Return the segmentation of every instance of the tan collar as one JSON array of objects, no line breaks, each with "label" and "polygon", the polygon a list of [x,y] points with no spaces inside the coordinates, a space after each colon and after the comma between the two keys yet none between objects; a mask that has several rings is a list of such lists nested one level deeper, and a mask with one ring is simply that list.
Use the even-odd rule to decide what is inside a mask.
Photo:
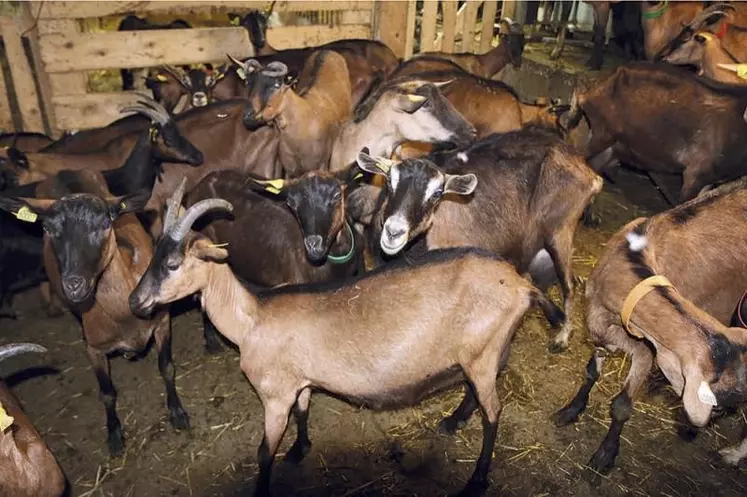
[{"label": "tan collar", "polygon": [[639,338],[643,338],[643,334],[637,330],[633,330],[630,326],[630,319],[633,311],[638,302],[652,290],[657,287],[667,287],[674,288],[670,281],[664,275],[654,275],[639,282],[629,293],[623,302],[622,309],[620,315],[623,325],[628,332]]}]

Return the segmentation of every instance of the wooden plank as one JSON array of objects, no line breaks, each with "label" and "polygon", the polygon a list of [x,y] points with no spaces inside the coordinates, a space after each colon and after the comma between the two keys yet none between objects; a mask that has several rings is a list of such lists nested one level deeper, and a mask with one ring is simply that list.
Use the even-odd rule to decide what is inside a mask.
[{"label": "wooden plank", "polygon": [[0,71],[0,132],[6,133],[16,131],[13,121],[9,99],[3,71]]},{"label": "wooden plank", "polygon": [[[142,16],[151,13],[183,15],[198,14],[220,10],[244,11],[254,9],[263,9],[270,5],[270,1],[205,1],[185,2],[163,1],[114,1],[92,2],[70,1],[34,1],[32,5],[32,12],[37,13],[41,7],[39,15],[40,19],[59,19],[92,18],[115,15],[123,15],[135,13]],[[348,10],[372,10],[374,2],[370,0],[325,1],[322,9],[335,11]],[[274,7],[274,12],[320,11],[320,4],[316,1],[277,1]]]},{"label": "wooden plank", "polygon": [[480,43],[480,53],[484,53],[491,50],[496,12],[497,12],[498,0],[486,0],[483,4],[482,29]]},{"label": "wooden plank", "polygon": [[[22,13],[23,19],[28,27],[24,31],[29,42],[29,46],[31,54],[31,59],[38,84],[39,98],[46,133],[54,136],[58,134],[54,124],[55,120],[51,99],[52,95],[50,81],[42,62],[39,44],[39,31],[37,23],[31,21],[35,19],[30,11],[28,3],[24,3],[22,7]],[[85,78],[82,81],[82,88],[85,92]],[[70,85],[74,85],[78,80],[69,82]]]},{"label": "wooden plank", "polygon": [[8,18],[2,18],[0,22],[0,28],[11,72],[11,76],[23,123],[23,130],[31,132],[45,132],[43,120],[39,107],[39,103],[33,74],[24,49],[19,28],[19,24]]},{"label": "wooden plank", "polygon": [[474,36],[476,29],[476,24],[478,9],[479,5],[483,2],[476,0],[468,0],[463,6],[464,12],[462,22],[462,33],[461,52],[473,52]]},{"label": "wooden plank", "polygon": [[443,34],[441,51],[448,53],[454,53],[454,44],[457,10],[457,0],[442,0],[443,22]]},{"label": "wooden plank", "polygon": [[378,1],[376,7],[374,29],[374,37],[389,46],[397,57],[405,57],[407,42],[407,37],[414,37],[414,32],[408,32],[407,29],[409,2],[396,2]]},{"label": "wooden plank", "polygon": [[438,1],[425,1],[423,7],[423,12],[421,24],[420,52],[433,51],[436,33],[437,16],[438,6]]},{"label": "wooden plank", "polygon": [[105,126],[121,117],[119,110],[122,106],[133,103],[141,96],[135,92],[115,92],[113,93],[93,93],[85,95],[53,96],[54,110],[58,127],[63,130],[77,130]]},{"label": "wooden plank", "polygon": [[[68,95],[77,94],[79,95],[87,93],[87,86],[88,82],[86,73],[80,71],[66,73],[47,75],[48,82],[50,90],[53,95]],[[69,19],[62,19],[60,20],[40,20],[38,23],[39,35],[52,33],[58,35],[63,35],[75,37],[81,34],[82,30],[80,24],[77,20]],[[42,66],[41,51],[41,47],[37,39],[38,50],[37,61]],[[43,72],[47,73],[46,66]]]},{"label": "wooden plank", "polygon": [[516,0],[502,0],[501,18],[507,17],[511,18],[515,20],[516,8]]},{"label": "wooden plank", "polygon": [[413,55],[414,49],[415,21],[417,6],[416,0],[409,0],[408,4],[406,30],[407,33],[405,46],[405,59],[409,58]]}]

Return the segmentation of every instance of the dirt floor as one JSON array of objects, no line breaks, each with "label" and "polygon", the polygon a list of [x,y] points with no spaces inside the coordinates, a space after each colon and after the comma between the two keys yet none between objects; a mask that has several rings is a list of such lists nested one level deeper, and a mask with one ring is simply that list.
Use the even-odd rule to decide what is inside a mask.
[{"label": "dirt floor", "polygon": [[[237,352],[227,347],[220,355],[208,356],[203,350],[200,315],[192,309],[174,318],[174,355],[177,366],[177,387],[193,422],[190,433],[177,433],[169,426],[162,382],[157,369],[155,351],[139,361],[112,359],[113,378],[119,393],[118,409],[128,438],[125,457],[110,459],[106,451],[104,414],[76,320],[69,315],[56,319],[44,318],[33,291],[17,299],[20,315],[18,321],[0,321],[0,342],[33,341],[49,347],[49,355],[19,357],[4,363],[0,371],[13,387],[29,415],[57,457],[70,482],[72,496],[222,496],[245,495],[251,491],[256,473],[256,449],[261,438],[262,406],[239,370]],[[608,362],[603,379],[592,392],[589,408],[576,425],[559,429],[548,418],[574,394],[592,348],[585,337],[583,315],[574,316],[575,331],[569,351],[556,355],[548,353],[548,325],[537,313],[531,313],[516,336],[508,368],[498,378],[498,388],[504,405],[488,495],[551,496],[661,495],[734,496],[747,494],[747,467],[727,468],[713,457],[714,451],[737,440],[747,411],[719,419],[689,443],[677,437],[675,415],[680,403],[663,381],[655,375],[648,392],[636,402],[634,415],[625,429],[617,466],[607,477],[594,476],[584,466],[604,436],[609,421],[608,401],[619,389],[627,367],[623,358]],[[276,495],[323,496],[362,496],[395,495],[442,496],[459,489],[470,475],[481,446],[481,424],[478,415],[455,437],[440,436],[435,429],[441,417],[459,404],[460,390],[431,399],[414,409],[377,413],[358,409],[319,393],[312,398],[310,433],[314,446],[301,465],[277,463],[273,485]],[[575,271],[582,276],[588,275],[611,233],[630,219],[666,208],[647,179],[622,171],[614,184],[607,184],[595,207],[604,221],[599,229],[581,228],[576,239]],[[296,433],[291,426],[280,449],[287,451]]]}]

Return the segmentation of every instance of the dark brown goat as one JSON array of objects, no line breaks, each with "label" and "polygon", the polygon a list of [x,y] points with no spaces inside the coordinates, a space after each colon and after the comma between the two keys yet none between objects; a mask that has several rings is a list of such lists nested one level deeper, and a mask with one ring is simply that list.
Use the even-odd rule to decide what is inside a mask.
[{"label": "dark brown goat", "polygon": [[[552,131],[536,127],[528,127],[518,131],[488,137],[462,151],[397,162],[360,153],[358,165],[369,173],[386,175],[387,183],[380,209],[373,223],[372,241],[389,257],[400,253],[410,242],[419,238],[427,250],[450,247],[475,246],[489,250],[504,257],[522,273],[527,272],[541,280],[554,268],[562,286],[566,316],[573,316],[573,277],[571,265],[574,233],[584,210],[602,188],[602,179]],[[570,318],[551,343],[552,352],[567,348],[572,329]],[[463,200],[446,202],[455,195],[468,196]],[[551,260],[548,269],[539,265],[547,263],[548,255]],[[372,253],[381,254],[375,246]]]},{"label": "dark brown goat", "polygon": [[[217,100],[223,100],[240,95],[228,95],[218,87],[229,72],[234,80],[235,87],[240,88],[238,76],[226,63],[215,69],[197,69],[193,68],[188,71],[175,67],[166,65],[154,74],[148,77],[146,84],[152,90],[155,100],[162,104],[168,112],[180,113],[195,107],[203,107]],[[225,86],[231,86],[231,82],[227,81]]]},{"label": "dark brown goat", "polygon": [[723,46],[721,41],[712,33],[708,31],[700,31],[691,39],[685,42],[666,56],[663,60],[673,65],[691,65],[697,69],[697,74],[722,83],[737,85],[747,85],[747,79],[739,76],[740,63]]},{"label": "dark brown goat", "polygon": [[[621,392],[612,400],[611,411],[612,422],[607,435],[589,464],[594,470],[605,471],[612,467],[618,451],[622,428],[632,414],[632,402],[646,381],[655,360],[675,390],[682,398],[685,412],[694,425],[703,426],[708,422],[713,405],[727,406],[747,400],[747,329],[728,327],[744,289],[744,282],[733,276],[747,272],[744,232],[747,228],[744,212],[747,207],[747,180],[741,179],[649,219],[639,218],[629,223],[613,236],[587,283],[586,294],[588,301],[587,322],[590,336],[596,348],[587,366],[586,379],[573,400],[556,415],[556,424],[563,425],[574,422],[586,406],[591,388],[600,377],[607,352],[624,352],[630,355],[631,365]],[[622,309],[627,297],[640,282],[655,275],[665,276],[672,286],[653,287],[626,313]],[[740,447],[721,450],[723,458],[734,465],[747,454],[746,440]],[[627,314],[630,333],[624,329],[622,314]]]},{"label": "dark brown goat", "polygon": [[[720,84],[668,64],[639,62],[621,66],[589,87],[579,83],[573,93],[569,123],[572,129],[585,117],[591,131],[591,138],[584,152],[596,170],[602,170],[613,157],[648,172],[656,179],[656,174],[682,174],[683,181],[678,200],[683,201],[695,197],[705,186],[734,179],[745,173],[747,159],[745,110],[747,106],[747,88]],[[668,195],[668,201],[676,203],[675,195]]]},{"label": "dark brown goat", "polygon": [[500,29],[499,36],[500,42],[498,46],[483,54],[434,52],[425,52],[414,57],[416,59],[421,56],[437,57],[449,60],[471,73],[481,77],[490,79],[507,65],[511,64],[517,68],[521,67],[524,44],[524,35],[520,25],[507,18],[500,20]]},{"label": "dark brown goat", "polygon": [[0,134],[0,148],[6,148],[11,147],[23,152],[37,152],[53,143],[53,139],[46,135],[41,133],[20,132],[18,133],[8,133]]},{"label": "dark brown goat", "polygon": [[495,384],[496,376],[507,361],[510,342],[530,304],[537,303],[553,322],[562,321],[562,313],[508,264],[487,253],[469,249],[437,251],[407,264],[394,265],[353,280],[316,287],[287,287],[255,297],[238,281],[227,264],[228,252],[189,230],[203,213],[214,209],[231,210],[231,204],[222,199],[207,199],[193,206],[177,221],[178,199],[173,199],[167,217],[173,219],[156,249],[156,256],[130,298],[133,311],[147,314],[156,307],[200,291],[203,307],[223,335],[240,348],[242,369],[264,406],[264,436],[258,450],[259,470],[255,495],[266,496],[270,493],[271,474],[275,455],[293,410],[298,426],[298,436],[287,457],[298,462],[310,451],[307,424],[311,389],[320,389],[373,408],[393,408],[414,404],[427,395],[467,378],[469,384],[467,397],[477,398],[483,417],[483,447],[475,469],[464,494],[479,495],[485,491],[501,407]]},{"label": "dark brown goat", "polygon": [[154,336],[157,349],[159,368],[166,387],[167,401],[172,425],[179,429],[189,428],[188,415],[182,406],[175,388],[175,370],[171,356],[171,331],[168,311],[161,311],[151,319],[138,319],[131,313],[127,300],[153,255],[151,240],[133,213],[142,209],[148,200],[152,186],[132,195],[111,197],[102,173],[90,171],[76,171],[71,179],[58,174],[37,188],[37,193],[49,193],[47,198],[0,197],[0,209],[32,222],[39,218],[43,219],[45,269],[55,292],[81,321],[89,359],[97,378],[107,417],[108,446],[111,454],[120,455],[124,448],[124,433],[116,411],[116,392],[110,377],[108,355],[118,351],[133,355],[143,350]]}]

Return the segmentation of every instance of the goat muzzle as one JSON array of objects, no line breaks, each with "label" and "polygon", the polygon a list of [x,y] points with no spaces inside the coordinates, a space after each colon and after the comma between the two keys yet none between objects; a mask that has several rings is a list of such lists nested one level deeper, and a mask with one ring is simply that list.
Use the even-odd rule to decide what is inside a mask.
[{"label": "goat muzzle", "polygon": [[324,242],[323,237],[319,235],[309,235],[304,238],[304,243],[308,259],[313,263],[319,263],[324,260],[327,251]]}]

